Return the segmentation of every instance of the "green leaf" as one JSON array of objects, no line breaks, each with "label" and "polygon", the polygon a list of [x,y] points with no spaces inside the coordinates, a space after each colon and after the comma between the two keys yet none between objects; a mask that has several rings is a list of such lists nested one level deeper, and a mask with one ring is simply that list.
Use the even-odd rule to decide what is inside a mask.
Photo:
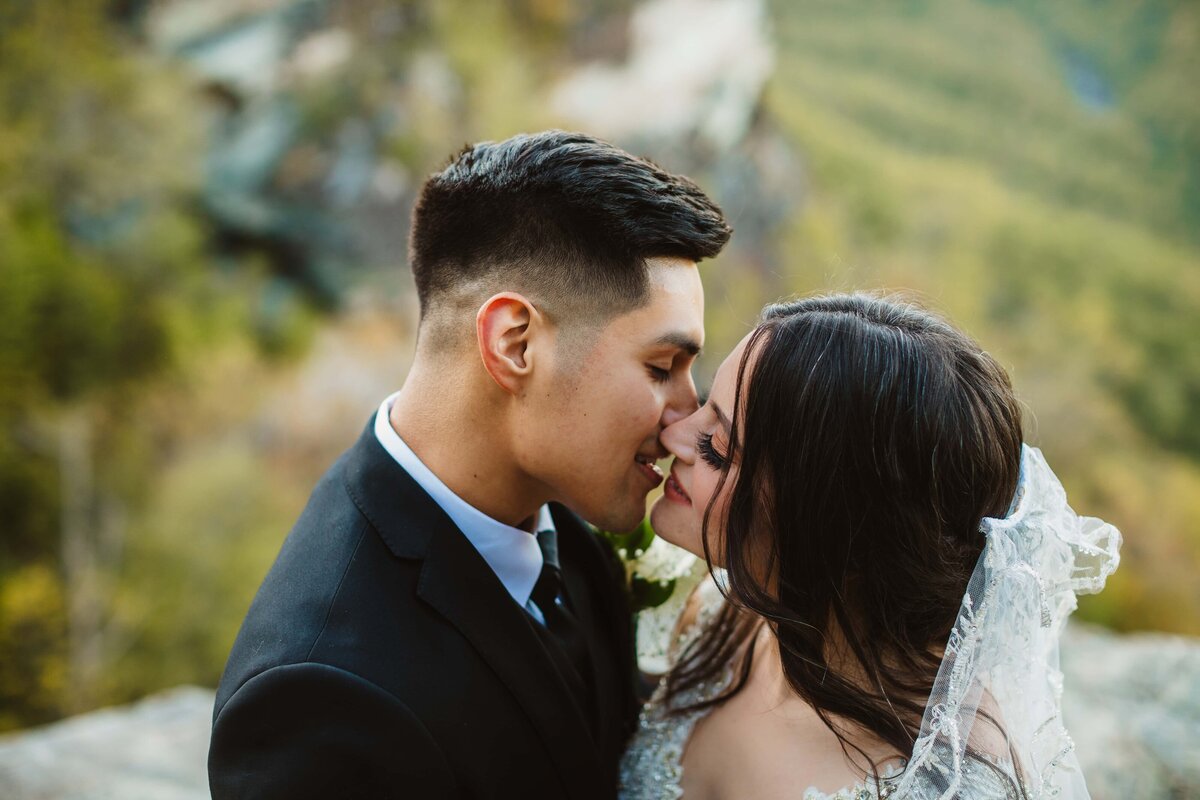
[{"label": "green leaf", "polygon": [[614,551],[626,562],[636,560],[639,551],[644,552],[649,547],[655,536],[648,519],[644,519],[638,527],[627,533],[617,533],[596,529],[597,534],[612,547]]},{"label": "green leaf", "polygon": [[632,578],[630,586],[633,610],[637,612],[662,605],[672,595],[676,583],[674,579],[667,581],[649,581],[636,575]]}]

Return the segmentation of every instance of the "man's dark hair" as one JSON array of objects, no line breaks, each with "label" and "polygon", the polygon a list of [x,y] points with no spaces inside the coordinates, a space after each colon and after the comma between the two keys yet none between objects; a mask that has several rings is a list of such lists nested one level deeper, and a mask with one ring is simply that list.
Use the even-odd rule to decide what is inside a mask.
[{"label": "man's dark hair", "polygon": [[468,146],[425,182],[413,213],[409,257],[424,321],[434,309],[474,308],[493,291],[508,289],[530,293],[552,319],[570,317],[603,320],[638,307],[648,295],[646,258],[678,257],[696,261],[718,254],[732,233],[719,208],[689,179],[668,173],[652,163],[585,134],[549,131]]}]

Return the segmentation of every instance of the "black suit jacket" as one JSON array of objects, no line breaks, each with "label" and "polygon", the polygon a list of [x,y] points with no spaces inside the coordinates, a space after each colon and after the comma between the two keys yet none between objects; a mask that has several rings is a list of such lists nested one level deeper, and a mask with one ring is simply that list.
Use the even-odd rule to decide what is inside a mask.
[{"label": "black suit jacket", "polygon": [[569,689],[528,615],[514,602],[492,570],[443,511],[377,442],[371,422],[355,445],[323,477],[258,592],[236,640],[217,693],[209,760],[210,787],[214,798],[400,797],[425,798],[613,798],[617,762],[636,715],[632,625],[618,562],[577,516],[552,504],[568,598],[586,630],[593,663],[594,699],[584,708]]}]

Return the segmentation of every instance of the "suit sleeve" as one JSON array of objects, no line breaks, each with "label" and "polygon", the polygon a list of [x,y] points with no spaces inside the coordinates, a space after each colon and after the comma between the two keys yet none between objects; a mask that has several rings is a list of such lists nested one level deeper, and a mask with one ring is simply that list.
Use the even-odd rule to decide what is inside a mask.
[{"label": "suit sleeve", "polygon": [[353,674],[327,665],[306,663],[271,668],[242,685],[220,710],[214,721],[208,768],[213,800],[264,798],[378,797],[383,798],[457,798],[453,775],[441,750],[416,715],[392,694]]}]

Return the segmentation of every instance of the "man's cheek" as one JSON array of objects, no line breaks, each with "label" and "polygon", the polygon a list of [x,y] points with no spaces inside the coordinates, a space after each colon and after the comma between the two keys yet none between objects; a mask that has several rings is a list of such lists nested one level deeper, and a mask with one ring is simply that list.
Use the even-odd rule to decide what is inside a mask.
[{"label": "man's cheek", "polygon": [[660,400],[658,393],[651,389],[637,389],[629,392],[623,405],[623,427],[628,432],[639,432],[639,438],[644,438],[656,428],[662,416],[662,412],[665,404]]}]

